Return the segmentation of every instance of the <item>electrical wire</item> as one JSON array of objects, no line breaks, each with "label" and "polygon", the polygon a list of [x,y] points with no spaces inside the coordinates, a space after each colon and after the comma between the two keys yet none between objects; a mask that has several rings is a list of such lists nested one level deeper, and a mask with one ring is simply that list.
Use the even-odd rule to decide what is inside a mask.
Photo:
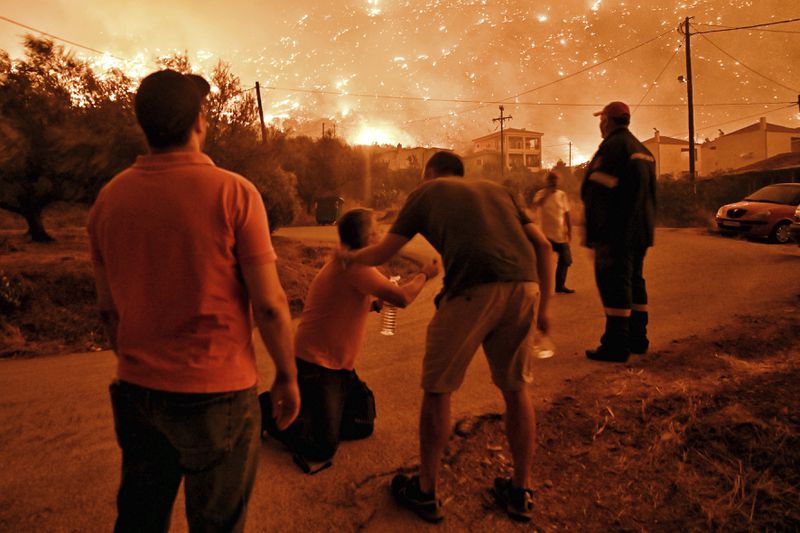
[{"label": "electrical wire", "polygon": [[[770,33],[793,34],[800,34],[800,30],[781,30],[762,28],[752,28],[753,31],[767,32]],[[736,27],[717,24],[703,23],[695,23],[695,25],[726,29],[730,30],[737,29]]]},{"label": "electrical wire", "polygon": [[744,30],[749,29],[756,29],[776,25],[791,23],[800,21],[800,18],[793,18],[784,20],[745,26],[732,27],[728,27],[719,29],[702,31],[695,32],[694,34],[699,34],[716,33],[734,31]]},{"label": "electrical wire", "polygon": [[[619,58],[665,36],[674,30],[670,29],[652,38],[638,44],[615,55],[592,65],[579,70],[546,83],[521,92],[513,96],[507,97],[497,103],[509,103],[506,101],[543,89],[599,67],[604,64]],[[486,103],[476,107],[465,110],[459,113],[453,112],[448,114],[406,121],[404,124],[410,124],[461,115],[475,111],[486,107]],[[520,105],[521,103],[515,103],[512,105]]]},{"label": "electrical wire", "polygon": [[628,49],[602,61],[574,72],[552,81],[503,99],[504,100],[514,99],[548,87],[566,80],[598,67],[604,64],[617,59],[623,56],[657,40],[672,32],[674,30],[670,29],[648,40],[638,44]]},{"label": "electrical wire", "polygon": [[108,56],[121,61],[126,61],[126,59],[120,57],[109,53],[101,51],[91,47],[69,40],[22,23],[4,16],[0,15],[0,19],[17,26],[36,32],[54,39],[103,56],[109,55]]},{"label": "electrical wire", "polygon": [[705,35],[700,34],[700,36],[722,53],[742,66],[753,73],[777,85],[794,93],[800,93],[797,89],[788,86],[761,73],[757,71],[732,55],[721,48]]},{"label": "electrical wire", "polygon": [[[448,99],[372,93],[357,93],[330,91],[323,89],[311,89],[271,86],[263,86],[262,89],[310,94],[316,94],[343,97],[408,100],[426,102],[442,102],[464,104],[470,103],[486,105],[495,104],[505,104],[517,106],[534,106],[593,107],[602,106],[602,103],[547,102],[518,102],[510,104],[504,100],[482,100],[460,99]],[[694,104],[698,106],[727,106],[772,105],[788,103],[790,102],[725,102],[718,103]],[[684,107],[686,103],[650,103],[648,104],[640,104],[641,107]],[[677,54],[677,50],[670,59],[670,63]],[[666,65],[659,75],[659,79],[666,69]]]},{"label": "electrical wire", "polygon": [[677,55],[680,50],[682,45],[680,43],[676,48],[674,52],[670,57],[652,84],[649,85],[646,91],[642,97],[639,101],[634,107],[631,115],[634,115],[651,91],[657,84],[660,79],[669,66]]}]

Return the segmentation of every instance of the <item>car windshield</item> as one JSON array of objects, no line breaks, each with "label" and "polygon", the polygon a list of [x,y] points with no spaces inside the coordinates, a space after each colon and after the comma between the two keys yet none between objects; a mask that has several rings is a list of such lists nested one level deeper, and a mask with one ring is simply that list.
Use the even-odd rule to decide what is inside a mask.
[{"label": "car windshield", "polygon": [[745,198],[746,201],[752,201],[791,205],[796,205],[800,204],[800,186],[796,187],[790,186],[767,186],[757,191]]}]

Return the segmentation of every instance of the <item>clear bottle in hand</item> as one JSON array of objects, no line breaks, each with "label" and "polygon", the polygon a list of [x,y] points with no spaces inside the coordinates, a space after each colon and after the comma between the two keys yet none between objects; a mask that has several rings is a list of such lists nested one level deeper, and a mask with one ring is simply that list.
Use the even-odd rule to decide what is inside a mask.
[{"label": "clear bottle in hand", "polygon": [[[395,335],[397,315],[397,307],[385,301],[383,304],[381,315],[381,334],[387,336],[391,336]],[[393,276],[388,279],[397,286],[401,276]]]},{"label": "clear bottle in hand", "polygon": [[534,353],[537,358],[542,359],[550,358],[554,356],[556,347],[555,344],[547,334],[537,329],[535,335]]}]

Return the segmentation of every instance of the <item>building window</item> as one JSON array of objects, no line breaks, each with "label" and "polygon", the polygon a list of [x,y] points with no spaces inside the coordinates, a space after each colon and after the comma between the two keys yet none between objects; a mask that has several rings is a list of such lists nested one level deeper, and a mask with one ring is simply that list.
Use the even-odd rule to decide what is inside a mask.
[{"label": "building window", "polygon": [[512,149],[519,150],[523,149],[523,142],[521,137],[515,137],[517,136],[513,137],[509,137],[509,148]]},{"label": "building window", "polygon": [[538,150],[539,148],[539,139],[535,137],[529,137],[525,138],[525,144],[528,150]]},{"label": "building window", "polygon": [[476,161],[476,165],[478,166],[482,166],[482,159],[478,158]]},{"label": "building window", "polygon": [[536,154],[526,154],[525,159],[525,166],[529,168],[537,168],[541,167],[541,159],[540,155]]}]

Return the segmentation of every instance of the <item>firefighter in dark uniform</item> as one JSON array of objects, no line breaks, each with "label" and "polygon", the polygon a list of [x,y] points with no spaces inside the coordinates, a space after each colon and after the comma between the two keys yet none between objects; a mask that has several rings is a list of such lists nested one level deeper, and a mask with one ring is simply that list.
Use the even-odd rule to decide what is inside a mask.
[{"label": "firefighter in dark uniform", "polygon": [[630,353],[644,354],[648,349],[647,326],[648,320],[646,284],[643,275],[643,264],[647,248],[653,245],[656,202],[655,195],[655,160],[645,146],[629,131],[630,108],[622,102],[612,102],[594,116],[600,115],[600,128],[603,140],[589,165],[582,185],[581,194],[585,209],[586,245],[594,250],[595,277],[605,312],[606,324],[598,349],[585,351],[588,358],[602,361],[627,362]]}]

